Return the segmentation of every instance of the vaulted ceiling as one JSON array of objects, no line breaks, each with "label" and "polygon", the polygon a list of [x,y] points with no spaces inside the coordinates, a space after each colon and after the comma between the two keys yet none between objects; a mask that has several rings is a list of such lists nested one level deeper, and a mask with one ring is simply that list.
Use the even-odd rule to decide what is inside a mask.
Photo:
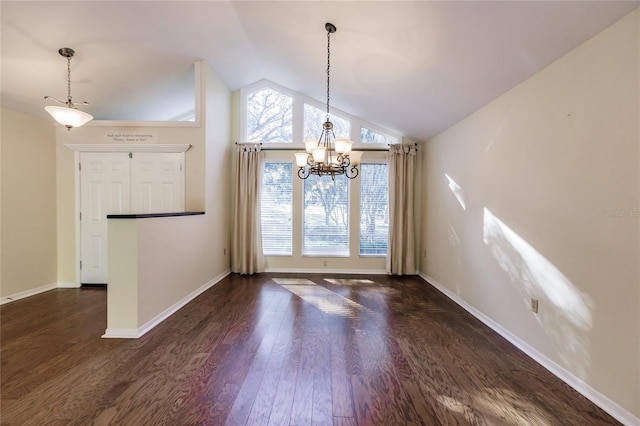
[{"label": "vaulted ceiling", "polygon": [[77,52],[71,63],[73,99],[92,103],[84,109],[99,119],[172,120],[193,108],[193,64],[200,59],[208,62],[232,91],[264,78],[321,101],[326,91],[326,21],[335,24],[339,30],[332,36],[331,106],[418,140],[426,140],[507,91],[639,6],[639,1],[306,1],[79,1],[1,1],[1,99],[4,106],[45,118],[43,95],[66,98],[66,60],[57,54],[59,47],[71,47]]}]

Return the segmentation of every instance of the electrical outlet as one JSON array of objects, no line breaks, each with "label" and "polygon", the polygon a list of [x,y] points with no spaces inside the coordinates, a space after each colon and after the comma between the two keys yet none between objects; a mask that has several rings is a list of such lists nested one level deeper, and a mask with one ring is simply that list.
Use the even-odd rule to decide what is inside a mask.
[{"label": "electrical outlet", "polygon": [[538,313],[539,303],[538,299],[531,298],[531,311],[535,313]]},{"label": "electrical outlet", "polygon": [[323,262],[323,266],[326,267],[327,266],[327,262],[325,259]]},{"label": "electrical outlet", "polygon": [[224,248],[223,251],[223,255],[227,256],[226,255],[226,248]]}]

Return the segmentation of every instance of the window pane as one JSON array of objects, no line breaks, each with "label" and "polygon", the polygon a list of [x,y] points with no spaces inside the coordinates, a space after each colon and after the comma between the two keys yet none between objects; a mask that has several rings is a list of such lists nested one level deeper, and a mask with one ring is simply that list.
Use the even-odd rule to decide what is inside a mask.
[{"label": "window pane", "polygon": [[397,138],[388,136],[366,128],[362,126],[360,134],[360,139],[362,143],[388,144],[393,144],[398,143]]},{"label": "window pane", "polygon": [[328,176],[310,176],[304,183],[303,243],[302,255],[320,255],[343,256],[349,256],[349,216],[348,201],[349,197],[347,177],[339,176],[333,180]]},{"label": "window pane", "polygon": [[361,179],[360,210],[360,248],[359,253],[362,255],[386,255],[387,251],[388,223],[389,216],[388,201],[388,173],[387,164],[361,164],[360,179]]},{"label": "window pane", "polygon": [[293,103],[291,97],[271,89],[267,88],[252,93],[247,96],[247,142],[281,142],[292,143],[292,107]]},{"label": "window pane", "polygon": [[[307,104],[304,104],[304,139],[319,139],[323,128],[323,124],[326,120],[326,111]],[[350,121],[330,114],[330,120],[334,126],[333,130],[336,138],[350,138]]]},{"label": "window pane", "polygon": [[261,216],[263,251],[264,255],[292,255],[292,163],[265,163],[264,170],[261,200]]}]

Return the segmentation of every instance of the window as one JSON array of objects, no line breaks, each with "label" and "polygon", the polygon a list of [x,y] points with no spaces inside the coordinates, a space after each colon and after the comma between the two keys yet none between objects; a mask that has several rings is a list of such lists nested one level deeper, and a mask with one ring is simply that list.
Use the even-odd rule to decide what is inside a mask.
[{"label": "window", "polygon": [[261,202],[261,216],[263,251],[264,255],[292,256],[292,163],[286,163],[266,162],[264,168]]},{"label": "window", "polygon": [[398,142],[398,139],[372,130],[361,126],[360,137],[362,143],[388,144],[394,144]]},{"label": "window", "polygon": [[281,142],[292,143],[292,112],[293,100],[291,97],[269,88],[265,88],[251,93],[247,96],[247,141],[254,142]]},{"label": "window", "polygon": [[[304,106],[304,139],[319,139],[322,129],[323,124],[326,120],[326,111],[310,105],[306,104]],[[334,133],[337,138],[350,138],[350,124],[349,120],[330,114],[330,120],[333,124],[333,129]]]},{"label": "window", "polygon": [[388,223],[389,214],[388,201],[388,171],[387,164],[361,164],[360,181],[360,246],[359,251],[360,255],[386,255],[387,251]]},{"label": "window", "polygon": [[328,176],[320,177],[311,175],[304,183],[303,239],[302,250],[302,255],[345,256],[349,256],[349,199],[348,182],[346,176],[339,176],[333,180]]},{"label": "window", "polygon": [[354,140],[353,150],[369,150],[359,168],[359,177],[352,181],[341,175],[332,180],[330,176],[311,176],[305,180],[298,179],[292,148],[304,151],[303,139],[319,140],[326,117],[325,103],[307,97],[265,79],[241,89],[239,138],[248,142],[262,142],[265,153],[265,161],[261,200],[262,243],[264,255],[272,258],[271,267],[297,268],[302,257],[341,257],[348,258],[328,262],[331,268],[354,262],[354,269],[366,265],[379,265],[381,260],[368,258],[383,258],[387,254],[388,224],[388,168],[381,148],[400,140],[401,136],[392,131],[333,108],[329,117],[336,137]]}]

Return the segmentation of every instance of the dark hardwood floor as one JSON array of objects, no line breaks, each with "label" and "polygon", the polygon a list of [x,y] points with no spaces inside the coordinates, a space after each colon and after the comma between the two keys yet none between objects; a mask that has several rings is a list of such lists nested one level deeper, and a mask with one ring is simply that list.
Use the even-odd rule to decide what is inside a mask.
[{"label": "dark hardwood floor", "polygon": [[266,274],[252,277],[229,276],[138,340],[100,339],[106,328],[106,290],[98,288],[55,290],[1,306],[1,423],[5,425],[308,425],[587,425],[618,424],[615,420],[501,338],[418,277],[296,275]]}]

